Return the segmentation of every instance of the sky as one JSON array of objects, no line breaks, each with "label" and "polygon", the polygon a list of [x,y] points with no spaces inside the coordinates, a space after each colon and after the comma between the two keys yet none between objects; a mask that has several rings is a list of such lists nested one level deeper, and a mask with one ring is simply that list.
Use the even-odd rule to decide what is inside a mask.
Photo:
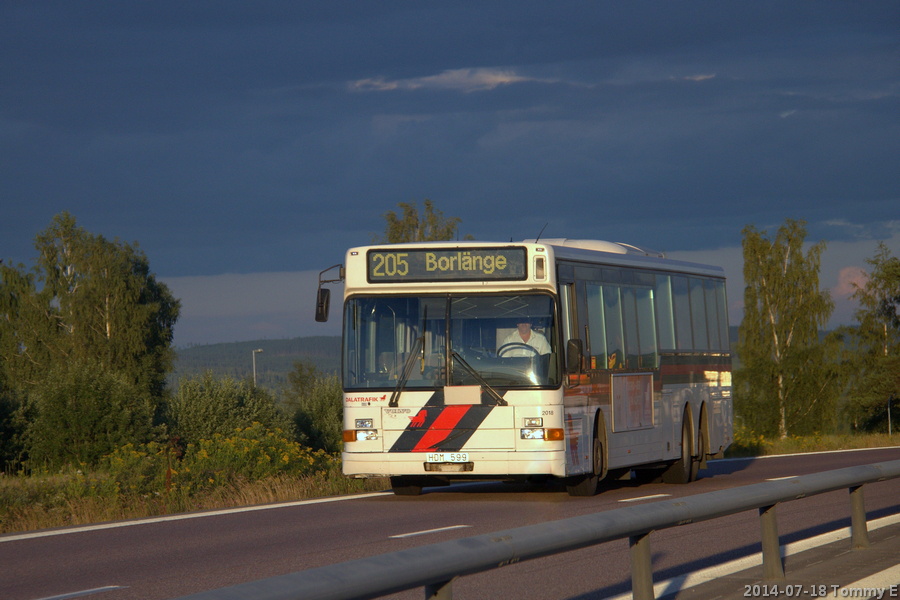
[{"label": "sky", "polygon": [[900,2],[889,1],[669,1],[251,2],[221,1],[93,2],[4,0],[0,2],[0,256],[6,264],[34,265],[34,237],[65,210],[88,232],[139,244],[155,273],[183,303],[174,338],[176,346],[339,333],[337,318],[323,325],[313,321],[316,273],[342,260],[347,247],[369,244],[385,231],[385,212],[430,198],[445,216],[461,218],[459,234],[490,241],[554,238],[605,239],[661,250],[671,257],[725,266],[732,325],[740,322],[743,287],[740,231],[748,225],[773,233],[787,219],[805,220],[810,243],[827,242],[819,280],[837,302],[832,324],[853,322],[850,293],[880,241],[900,257]]}]

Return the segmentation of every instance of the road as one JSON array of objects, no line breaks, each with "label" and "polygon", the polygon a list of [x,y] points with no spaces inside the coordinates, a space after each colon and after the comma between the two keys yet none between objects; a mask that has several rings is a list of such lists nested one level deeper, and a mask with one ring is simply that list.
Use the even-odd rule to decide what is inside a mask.
[{"label": "road", "polygon": [[[637,502],[649,502],[849,466],[900,459],[900,448],[712,462],[691,485],[611,483],[595,498],[572,498],[560,488],[493,483],[464,484],[443,488],[428,488],[421,497],[397,497],[387,493],[323,501],[301,502],[88,527],[0,536],[0,600],[27,600],[82,597],[100,600],[162,600],[200,591],[427,544],[615,508]],[[630,590],[628,542],[624,540],[524,563],[455,581],[455,598],[575,599],[604,598]],[[759,522],[755,511],[653,533],[652,542],[655,581],[759,552]],[[846,490],[779,505],[778,524],[782,544],[849,525],[849,504]],[[900,512],[900,479],[865,486],[866,509],[870,519]],[[421,599],[421,589],[395,596]]]}]

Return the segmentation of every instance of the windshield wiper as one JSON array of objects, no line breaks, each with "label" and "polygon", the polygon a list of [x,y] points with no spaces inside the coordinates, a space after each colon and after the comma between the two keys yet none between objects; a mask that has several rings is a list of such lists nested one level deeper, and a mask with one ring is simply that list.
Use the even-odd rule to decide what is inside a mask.
[{"label": "windshield wiper", "polygon": [[417,338],[412,350],[404,364],[403,369],[389,401],[389,407],[396,407],[398,404],[399,396],[406,384],[411,374],[417,358],[418,358],[420,345],[424,350],[424,335]]},{"label": "windshield wiper", "polygon": [[507,406],[507,402],[505,400],[473,367],[468,364],[458,352],[454,351],[452,353],[452,357],[457,359],[467,372],[472,375],[494,400],[497,406]]}]

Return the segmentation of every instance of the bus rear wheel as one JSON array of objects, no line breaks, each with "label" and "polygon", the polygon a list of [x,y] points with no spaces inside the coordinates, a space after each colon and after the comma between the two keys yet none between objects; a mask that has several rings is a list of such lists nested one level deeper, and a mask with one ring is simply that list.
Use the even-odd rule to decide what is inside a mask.
[{"label": "bus rear wheel", "polygon": [[662,482],[672,484],[686,484],[696,479],[699,465],[699,461],[696,461],[696,467],[692,451],[692,435],[690,418],[690,414],[686,409],[682,424],[681,445],[681,457],[676,461],[666,468],[662,475]]}]

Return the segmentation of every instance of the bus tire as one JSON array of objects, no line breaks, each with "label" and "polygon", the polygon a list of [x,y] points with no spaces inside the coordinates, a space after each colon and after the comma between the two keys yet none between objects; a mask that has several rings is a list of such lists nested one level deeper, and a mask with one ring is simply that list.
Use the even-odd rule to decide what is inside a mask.
[{"label": "bus tire", "polygon": [[595,421],[594,432],[592,440],[592,469],[591,473],[577,476],[569,480],[566,486],[569,496],[577,497],[595,496],[598,491],[600,481],[604,474],[604,446],[599,433],[601,426],[605,435],[605,423],[599,414]]},{"label": "bus tire", "polygon": [[662,475],[662,479],[664,483],[673,484],[686,484],[692,481],[696,478],[696,470],[694,466],[695,462],[692,455],[693,443],[693,439],[691,423],[690,407],[686,406],[684,413],[682,424],[681,441],[681,457],[666,468]]},{"label": "bus tire", "polygon": [[417,480],[416,478],[401,476],[391,476],[390,479],[392,491],[395,495],[402,496],[417,496],[421,494],[423,485],[422,487],[421,480]]},{"label": "bus tire", "polygon": [[698,437],[698,469],[707,469],[707,462],[710,456],[710,444],[709,421],[706,402],[701,408],[700,419],[700,425]]}]

